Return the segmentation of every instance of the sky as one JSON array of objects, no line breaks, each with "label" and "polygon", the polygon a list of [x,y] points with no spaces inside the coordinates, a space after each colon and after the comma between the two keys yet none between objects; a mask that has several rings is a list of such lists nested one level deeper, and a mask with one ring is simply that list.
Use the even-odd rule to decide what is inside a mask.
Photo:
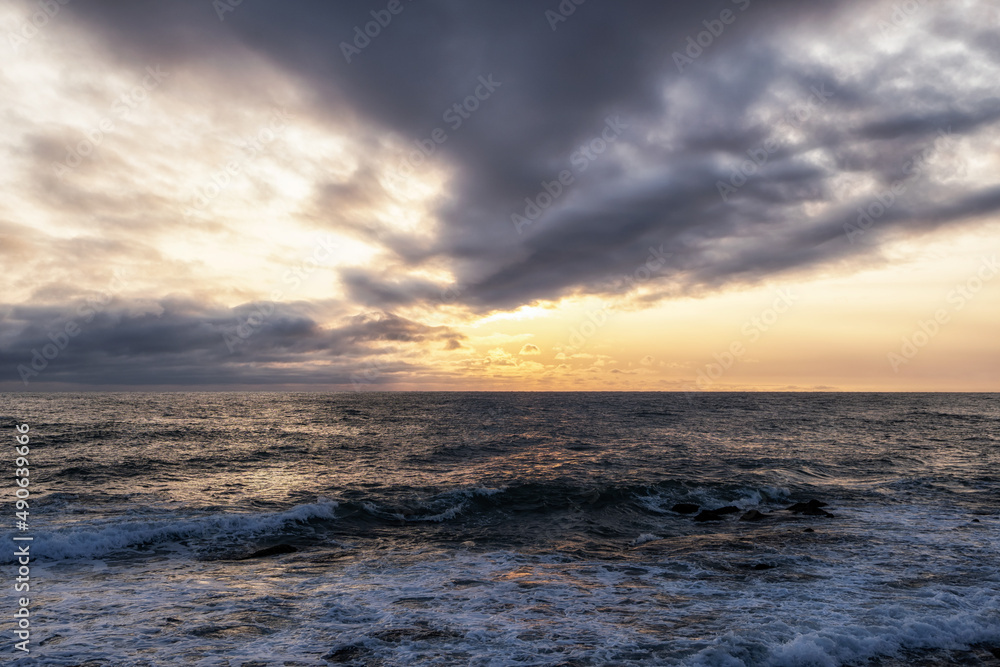
[{"label": "sky", "polygon": [[1000,5],[989,0],[793,2],[789,0],[378,0],[372,1],[152,0],[0,0],[0,264],[0,391],[150,390],[885,391],[1000,391],[1000,180]]}]

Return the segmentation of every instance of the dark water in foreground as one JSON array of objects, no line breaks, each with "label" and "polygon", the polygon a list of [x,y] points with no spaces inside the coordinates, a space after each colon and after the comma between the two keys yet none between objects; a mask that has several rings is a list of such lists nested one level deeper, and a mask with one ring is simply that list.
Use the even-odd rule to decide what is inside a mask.
[{"label": "dark water in foreground", "polygon": [[[940,394],[388,394],[136,394],[0,395],[0,423],[12,437],[14,422],[31,424],[33,497],[33,664],[154,665],[697,665],[988,664],[1000,640],[1000,404],[997,395]],[[742,511],[707,523],[670,511],[680,501],[711,509],[732,504]],[[825,502],[832,517],[795,514],[783,508],[811,497]],[[237,560],[258,548],[290,543],[298,552],[263,559]],[[750,508],[770,515],[759,523],[738,520]]]}]

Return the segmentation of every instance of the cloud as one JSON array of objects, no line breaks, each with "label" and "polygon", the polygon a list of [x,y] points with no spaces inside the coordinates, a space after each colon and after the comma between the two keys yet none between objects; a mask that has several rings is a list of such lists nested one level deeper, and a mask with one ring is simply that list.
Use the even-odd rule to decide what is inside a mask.
[{"label": "cloud", "polygon": [[[464,309],[466,317],[569,297],[620,296],[639,284],[630,307],[768,280],[778,274],[864,266],[885,239],[955,228],[1000,211],[994,164],[982,157],[998,150],[1000,46],[989,29],[990,3],[970,2],[960,14],[928,2],[887,35],[878,24],[892,21],[894,1],[801,3],[785,0],[586,3],[556,26],[532,0],[489,3],[437,0],[412,3],[347,63],[342,47],[370,17],[371,8],[349,3],[240,3],[222,18],[205,0],[72,3],[46,28],[52,44],[34,53],[54,60],[51,91],[11,74],[0,85],[6,97],[27,98],[52,116],[10,112],[0,152],[17,176],[16,200],[0,207],[0,254],[12,267],[4,299],[0,359],[17,367],[76,298],[104,288],[111,265],[127,267],[133,277],[126,300],[157,303],[162,313],[135,315],[118,305],[96,315],[84,333],[44,372],[47,379],[96,383],[254,382],[265,376],[245,364],[266,364],[276,381],[341,383],[374,355],[389,354],[393,368],[420,370],[425,362],[395,356],[408,344],[458,353],[463,338],[448,327],[432,326],[437,311]],[[56,178],[51,168],[148,64],[173,73],[142,110],[123,119],[94,156],[67,178]],[[197,217],[180,214],[278,105],[295,110],[287,137],[272,143]],[[336,233],[342,250],[299,293],[285,288],[284,269],[310,261],[289,248],[314,233]],[[275,311],[235,353],[219,347],[224,329],[249,311],[234,306],[280,289]],[[859,235],[847,229],[876,204],[883,209]],[[515,363],[492,351],[483,364]],[[417,165],[401,180],[399,165]],[[489,99],[476,95],[491,80]],[[541,352],[525,344],[521,357]],[[724,10],[735,20],[716,23]]]},{"label": "cloud", "polygon": [[518,353],[522,356],[527,356],[540,355],[541,351],[537,345],[531,344],[525,344]]},{"label": "cloud", "polygon": [[225,308],[183,299],[166,299],[152,303],[135,303],[110,298],[106,302],[88,301],[71,308],[16,306],[0,310],[0,366],[17,369],[20,378],[30,386],[45,383],[81,383],[95,385],[251,385],[262,383],[335,386],[352,384],[358,375],[374,366],[379,368],[378,384],[389,382],[399,373],[411,374],[422,370],[422,363],[409,354],[415,347],[428,342],[442,342],[449,351],[460,348],[464,336],[445,327],[426,326],[389,313],[375,312],[349,317],[332,326],[320,325],[318,308],[305,303],[255,304]]},{"label": "cloud", "polygon": [[494,348],[488,352],[482,363],[486,366],[507,366],[514,367],[518,366],[518,360],[508,352],[501,348]]}]

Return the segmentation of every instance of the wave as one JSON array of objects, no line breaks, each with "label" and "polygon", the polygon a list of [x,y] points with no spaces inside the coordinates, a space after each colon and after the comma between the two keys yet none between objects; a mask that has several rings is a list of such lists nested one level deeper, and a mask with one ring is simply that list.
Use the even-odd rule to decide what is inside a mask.
[{"label": "wave", "polygon": [[[900,664],[947,664],[942,661],[931,661],[922,653],[943,650],[959,650],[983,644],[995,646],[1000,639],[1000,629],[995,612],[960,612],[899,618],[903,612],[895,606],[880,614],[874,613],[870,623],[828,627],[800,634],[790,640],[771,647],[767,659],[757,662],[773,667],[790,667],[800,665],[835,665],[853,664],[877,659],[881,656],[892,656],[901,660]],[[991,606],[997,603],[994,595],[977,595]],[[738,649],[730,654],[735,658],[743,657]]]},{"label": "wave", "polygon": [[[282,512],[266,514],[250,513],[228,513],[178,519],[121,520],[117,518],[87,521],[35,534],[31,546],[32,556],[46,560],[83,559],[99,558],[128,549],[192,539],[213,540],[217,542],[244,544],[248,539],[278,532],[296,524],[306,524],[316,520],[333,520],[339,503],[325,498],[315,503],[297,506]],[[9,563],[15,561],[13,556],[5,554],[1,562]],[[11,541],[13,534],[7,534],[4,539],[8,543],[17,544]]]},{"label": "wave", "polygon": [[365,536],[374,528],[487,521],[516,526],[528,518],[542,526],[552,515],[563,514],[600,516],[600,523],[620,526],[637,520],[654,528],[670,517],[681,519],[671,508],[677,502],[693,503],[708,509],[732,504],[742,509],[785,505],[793,497],[788,489],[730,484],[697,484],[671,480],[642,484],[606,485],[581,485],[570,483],[525,483],[501,487],[475,486],[434,493],[428,490],[398,488],[351,497],[328,498],[276,512],[231,512],[188,510],[186,517],[177,510],[131,502],[122,503],[123,498],[98,499],[87,508],[109,518],[79,520],[36,536],[32,552],[45,559],[99,558],[118,552],[174,542],[194,541],[203,552],[231,553],[261,535],[278,536],[308,524],[319,530],[330,529],[334,535]]},{"label": "wave", "polygon": [[653,519],[677,515],[670,510],[675,503],[688,502],[707,508],[735,505],[744,510],[770,504],[786,504],[791,495],[789,489],[774,487],[750,487],[742,485],[696,485],[672,480],[645,484],[592,486],[554,483],[525,483],[497,488],[483,486],[456,490],[421,497],[415,492],[408,492],[406,500],[372,499],[341,500],[340,513],[344,523],[379,524],[428,524],[495,515],[542,517],[563,512],[585,513],[616,512]]}]

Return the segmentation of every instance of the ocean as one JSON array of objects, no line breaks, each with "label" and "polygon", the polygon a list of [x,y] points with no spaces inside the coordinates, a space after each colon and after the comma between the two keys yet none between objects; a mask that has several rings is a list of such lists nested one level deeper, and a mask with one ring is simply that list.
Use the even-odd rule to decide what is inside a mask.
[{"label": "ocean", "polygon": [[[105,393],[0,395],[0,421],[7,439],[7,519],[2,527],[5,630],[0,663],[16,665],[519,665],[819,665],[1000,664],[1000,406],[997,394],[351,393]],[[30,655],[15,649],[15,556],[15,537],[30,536]],[[15,426],[19,423],[30,427],[30,514],[25,531],[15,527]]]}]

